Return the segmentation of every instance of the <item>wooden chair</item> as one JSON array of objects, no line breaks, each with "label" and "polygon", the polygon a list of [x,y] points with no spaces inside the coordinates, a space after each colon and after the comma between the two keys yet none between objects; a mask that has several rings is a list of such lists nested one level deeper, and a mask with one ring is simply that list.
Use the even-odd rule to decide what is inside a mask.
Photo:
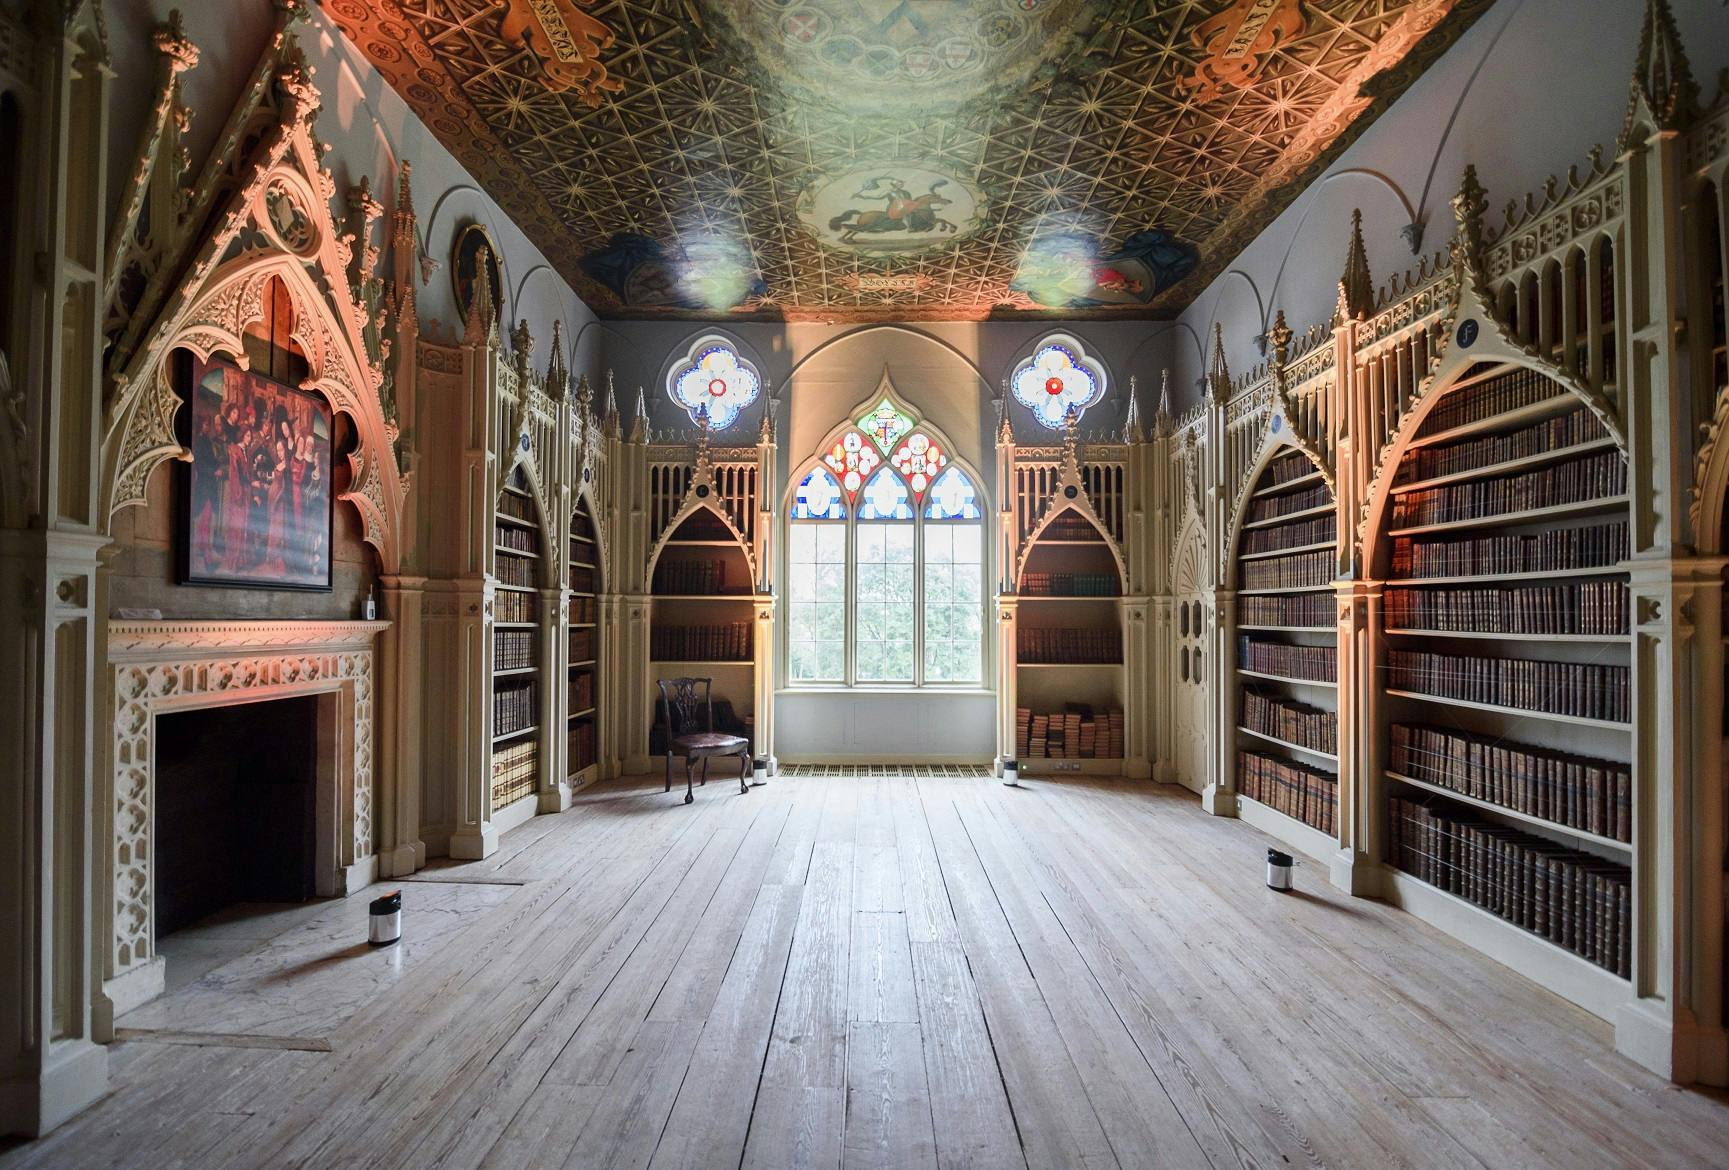
[{"label": "wooden chair", "polygon": [[[672,759],[675,754],[684,755],[687,786],[684,804],[693,802],[692,771],[695,761],[702,761],[701,783],[705,785],[709,758],[737,755],[741,758],[740,778],[741,794],[749,792],[748,778],[752,767],[751,746],[749,740],[739,736],[715,732],[712,693],[712,678],[679,678],[657,680],[666,727],[666,791],[670,792],[672,785]],[[702,730],[693,730],[697,722],[698,704],[697,692],[698,684],[702,686],[703,696],[700,702],[705,713]]]}]

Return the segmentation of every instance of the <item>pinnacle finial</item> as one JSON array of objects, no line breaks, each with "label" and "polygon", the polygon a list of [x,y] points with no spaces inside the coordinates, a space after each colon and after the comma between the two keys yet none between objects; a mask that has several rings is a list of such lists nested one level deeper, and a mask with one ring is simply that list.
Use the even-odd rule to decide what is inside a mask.
[{"label": "pinnacle finial", "polygon": [[561,320],[554,319],[550,343],[551,352],[545,378],[546,392],[555,399],[563,400],[569,388],[569,374],[563,354],[564,349]]},{"label": "pinnacle finial", "polygon": [[1170,398],[1170,371],[1168,367],[1162,370],[1160,390],[1155,415],[1155,427],[1159,434],[1167,434],[1171,431],[1172,418]]},{"label": "pinnacle finial", "polygon": [[1288,326],[1282,308],[1276,312],[1274,324],[1267,336],[1273,351],[1273,360],[1275,368],[1282,370],[1288,364],[1290,347],[1294,334]]},{"label": "pinnacle finial", "polygon": [[477,275],[466,324],[466,340],[472,344],[479,344],[493,336],[496,325],[496,314],[492,298],[491,282],[488,276],[490,258],[490,251],[484,244],[477,251],[475,269]]},{"label": "pinnacle finial", "polygon": [[629,437],[630,441],[640,443],[647,443],[650,428],[644,388],[639,384],[636,388],[633,422]]},{"label": "pinnacle finial", "polygon": [[1230,384],[1230,375],[1225,356],[1222,322],[1215,322],[1212,358],[1209,373],[1209,394],[1222,398],[1227,395]]},{"label": "pinnacle finial", "polygon": [[1339,282],[1339,308],[1345,318],[1358,321],[1366,320],[1373,310],[1375,297],[1372,278],[1367,259],[1362,227],[1362,214],[1360,209],[1353,209],[1351,231],[1345,266]]},{"label": "pinnacle finial", "polygon": [[1629,104],[1621,135],[1620,148],[1624,151],[1635,144],[1630,141],[1639,124],[1642,104],[1651,130],[1662,132],[1682,129],[1697,114],[1698,90],[1667,0],[1646,0],[1644,17],[1631,85]]},{"label": "pinnacle finial", "polygon": [[1465,169],[1459,190],[1451,202],[1458,228],[1458,241],[1474,256],[1480,249],[1482,241],[1482,218],[1487,206],[1486,192],[1479,181],[1474,165],[1468,164]]},{"label": "pinnacle finial", "polygon": [[1125,415],[1122,438],[1122,442],[1130,445],[1144,442],[1146,437],[1140,421],[1138,402],[1136,376],[1130,375],[1128,398]]}]

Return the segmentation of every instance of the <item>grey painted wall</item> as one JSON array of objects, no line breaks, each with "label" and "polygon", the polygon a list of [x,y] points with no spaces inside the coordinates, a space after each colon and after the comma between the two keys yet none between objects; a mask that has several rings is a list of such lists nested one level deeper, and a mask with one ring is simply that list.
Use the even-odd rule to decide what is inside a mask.
[{"label": "grey painted wall", "polygon": [[[1182,316],[1174,340],[1174,385],[1181,385],[1187,404],[1197,400],[1196,383],[1208,365],[1213,322],[1223,323],[1227,364],[1237,375],[1263,360],[1255,341],[1280,308],[1297,331],[1331,318],[1353,208],[1362,208],[1368,258],[1377,283],[1417,262],[1400,232],[1413,218],[1425,224],[1424,252],[1445,248],[1452,235],[1451,200],[1466,165],[1473,164],[1489,194],[1490,224],[1498,225],[1505,202],[1541,190],[1546,176],[1586,164],[1589,148],[1600,143],[1609,157],[1624,116],[1644,5],[1643,0],[1501,0],[1209,286]],[[1704,100],[1710,101],[1719,71],[1729,65],[1729,10],[1721,0],[1670,0]]]}]

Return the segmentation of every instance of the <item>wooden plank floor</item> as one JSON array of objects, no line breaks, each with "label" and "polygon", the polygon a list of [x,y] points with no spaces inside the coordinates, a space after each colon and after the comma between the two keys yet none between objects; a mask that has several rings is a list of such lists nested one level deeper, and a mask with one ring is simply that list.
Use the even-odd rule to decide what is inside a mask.
[{"label": "wooden plank floor", "polygon": [[[1275,895],[1260,882],[1265,838],[1240,823],[1206,817],[1186,792],[1143,784],[1081,780],[1009,789],[984,778],[878,775],[789,777],[749,793],[711,783],[688,808],[642,779],[596,786],[563,816],[538,818],[508,835],[494,858],[426,870],[420,881],[487,884],[497,898],[404,960],[331,1022],[331,966],[370,958],[309,926],[324,958],[268,945],[182,989],[155,1012],[177,1028],[115,1045],[111,1096],[46,1140],[0,1151],[0,1166],[927,1167],[1729,1167],[1729,1098],[1671,1087],[1612,1053],[1607,1026],[1395,910],[1333,892],[1314,868],[1299,869],[1297,894]],[[294,965],[272,982],[268,1021],[248,1022],[244,986],[276,952]],[[414,928],[417,887],[407,882],[405,930]],[[320,1026],[290,1027],[296,993],[307,1018]],[[199,1029],[199,995],[209,996],[212,1028]]]}]

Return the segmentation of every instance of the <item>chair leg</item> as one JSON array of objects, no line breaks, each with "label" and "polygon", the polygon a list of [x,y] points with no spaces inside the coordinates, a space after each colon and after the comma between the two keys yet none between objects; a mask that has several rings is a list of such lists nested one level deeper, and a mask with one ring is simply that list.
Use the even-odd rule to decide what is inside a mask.
[{"label": "chair leg", "polygon": [[665,757],[665,791],[670,793],[672,784],[672,754],[669,750]]},{"label": "chair leg", "polygon": [[751,772],[752,758],[748,754],[741,756],[740,776],[741,794],[748,794],[749,790],[748,778]]},{"label": "chair leg", "polygon": [[686,763],[687,792],[683,802],[687,804],[694,802],[694,795],[692,789],[692,767],[694,762],[687,756]]},{"label": "chair leg", "polygon": [[706,786],[707,773],[709,766],[709,758],[705,756],[702,761],[700,785]]}]

